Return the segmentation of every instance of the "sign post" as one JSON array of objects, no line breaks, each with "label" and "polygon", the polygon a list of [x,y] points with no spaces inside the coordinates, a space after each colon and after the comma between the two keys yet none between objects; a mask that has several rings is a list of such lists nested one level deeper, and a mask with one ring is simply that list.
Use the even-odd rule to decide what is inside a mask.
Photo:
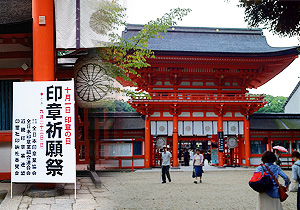
[{"label": "sign post", "polygon": [[224,137],[223,132],[218,132],[218,151],[220,152],[224,152]]},{"label": "sign post", "polygon": [[75,144],[74,87],[74,81],[51,81],[47,82],[15,82],[13,88],[13,129],[11,159],[11,183],[15,182],[30,183],[74,183],[75,187],[75,200],[76,198],[76,159]]}]

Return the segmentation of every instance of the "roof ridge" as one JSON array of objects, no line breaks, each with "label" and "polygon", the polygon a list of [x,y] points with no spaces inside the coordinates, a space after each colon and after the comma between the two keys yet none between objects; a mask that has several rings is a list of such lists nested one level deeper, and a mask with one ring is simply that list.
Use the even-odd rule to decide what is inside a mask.
[{"label": "roof ridge", "polygon": [[[170,28],[169,26],[168,32],[184,32],[203,33],[223,33],[242,34],[261,35],[263,35],[262,30],[262,28],[233,28],[213,27],[207,27],[187,26],[171,26]],[[126,27],[125,31],[130,31],[141,30],[144,26],[145,25],[139,24],[127,24]]]}]

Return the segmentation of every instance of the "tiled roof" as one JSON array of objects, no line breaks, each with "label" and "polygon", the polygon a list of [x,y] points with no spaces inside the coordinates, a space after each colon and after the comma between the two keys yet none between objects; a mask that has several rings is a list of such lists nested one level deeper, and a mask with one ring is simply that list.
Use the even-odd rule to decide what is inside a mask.
[{"label": "tiled roof", "polygon": [[[235,56],[239,53],[239,56],[254,56],[258,54],[261,56],[272,56],[298,53],[297,47],[272,47],[268,45],[265,37],[262,33],[262,29],[257,29],[221,28],[184,27],[171,27],[166,34],[162,34],[165,38],[150,38],[148,47],[154,51],[165,52],[181,52],[212,54],[216,55],[221,54],[224,56]],[[127,39],[137,34],[144,27],[141,25],[136,25],[128,24],[122,36]]]},{"label": "tiled roof", "polygon": [[300,114],[272,114],[257,113],[250,116],[249,126],[251,131],[252,130],[300,130]]},{"label": "tiled roof", "polygon": [[127,112],[129,113],[124,112],[120,113],[105,113],[107,114],[101,113],[95,113],[91,115],[90,116],[90,117],[99,118],[99,122],[101,119],[106,118],[104,127],[100,127],[101,130],[105,129],[118,130],[136,130],[145,129],[145,124],[143,116],[141,114],[133,112]]},{"label": "tiled roof", "polygon": [[32,19],[32,0],[0,0],[0,24],[10,24],[22,22],[27,21]]}]

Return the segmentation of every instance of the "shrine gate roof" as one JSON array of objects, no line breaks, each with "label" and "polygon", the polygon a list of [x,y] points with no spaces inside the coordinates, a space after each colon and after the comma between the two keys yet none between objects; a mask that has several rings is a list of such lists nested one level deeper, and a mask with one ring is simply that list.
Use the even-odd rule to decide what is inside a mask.
[{"label": "shrine gate roof", "polygon": [[[298,54],[297,47],[272,47],[268,45],[265,36],[263,36],[262,29],[253,29],[227,28],[214,28],[192,27],[176,27],[169,28],[167,34],[162,34],[165,38],[150,38],[148,47],[152,50],[163,54],[168,54],[171,52],[177,52],[181,54],[204,54],[216,56],[244,56],[248,57],[267,56],[276,56],[294,54]],[[138,33],[143,27],[143,25],[128,24],[123,34],[123,38],[127,39],[138,34]]]}]

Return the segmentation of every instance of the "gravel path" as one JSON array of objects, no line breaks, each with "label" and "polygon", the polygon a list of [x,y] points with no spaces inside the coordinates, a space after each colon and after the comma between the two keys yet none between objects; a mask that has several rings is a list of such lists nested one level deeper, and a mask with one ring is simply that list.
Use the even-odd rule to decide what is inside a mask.
[{"label": "gravel path", "polygon": [[[248,186],[248,182],[254,171],[206,171],[203,175],[203,184],[194,184],[191,176],[191,172],[171,172],[172,183],[161,184],[160,176],[160,172],[156,171],[138,172],[108,173],[101,174],[101,179],[105,188],[110,192],[110,199],[114,205],[113,209],[181,209],[205,209],[209,210],[214,209],[230,210],[234,209],[238,210],[242,209],[251,210],[256,208],[257,193]],[[289,193],[289,199],[283,203],[284,209],[296,210],[296,193]],[[288,176],[291,177],[291,171],[285,171]]]}]

